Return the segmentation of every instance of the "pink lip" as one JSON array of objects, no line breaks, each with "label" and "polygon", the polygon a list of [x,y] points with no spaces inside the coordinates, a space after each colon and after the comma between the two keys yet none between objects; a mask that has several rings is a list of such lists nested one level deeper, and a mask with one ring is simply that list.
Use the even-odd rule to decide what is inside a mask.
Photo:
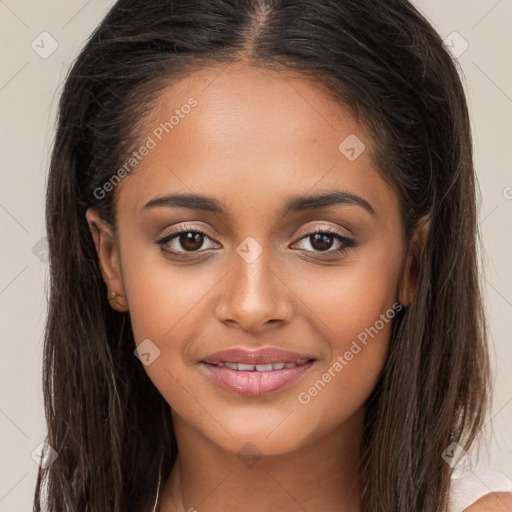
[{"label": "pink lip", "polygon": [[[201,361],[201,365],[209,376],[221,387],[230,391],[245,395],[258,396],[276,391],[288,385],[297,380],[309,370],[314,363],[314,358],[311,356],[269,347],[253,351],[237,348],[214,353]],[[257,365],[275,363],[296,363],[295,367],[269,371],[247,370],[241,370],[231,369],[224,366],[216,366],[216,364],[225,362]]]},{"label": "pink lip", "polygon": [[267,347],[256,350],[250,351],[243,348],[234,348],[216,352],[204,358],[202,362],[214,364],[229,362],[233,363],[252,364],[287,363],[304,364],[315,357],[308,354],[302,354],[295,352],[279,349],[272,347]]}]

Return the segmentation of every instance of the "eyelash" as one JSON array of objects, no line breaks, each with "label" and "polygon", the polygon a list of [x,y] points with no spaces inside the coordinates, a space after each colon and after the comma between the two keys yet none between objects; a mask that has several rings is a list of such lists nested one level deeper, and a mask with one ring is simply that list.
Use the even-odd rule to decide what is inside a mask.
[{"label": "eyelash", "polygon": [[[180,252],[169,249],[167,245],[182,234],[187,233],[201,234],[211,240],[211,238],[202,230],[196,227],[190,227],[185,225],[178,228],[171,233],[156,241],[156,244],[160,246],[161,250],[179,258],[188,258],[193,255],[198,253],[201,251],[186,251]],[[330,254],[334,253],[343,254],[351,248],[357,246],[357,242],[354,240],[345,236],[336,230],[323,229],[319,229],[305,234],[298,241],[304,240],[316,234],[322,234],[331,235],[343,245],[339,248],[334,250],[330,249],[323,251],[306,251],[323,254]]]}]

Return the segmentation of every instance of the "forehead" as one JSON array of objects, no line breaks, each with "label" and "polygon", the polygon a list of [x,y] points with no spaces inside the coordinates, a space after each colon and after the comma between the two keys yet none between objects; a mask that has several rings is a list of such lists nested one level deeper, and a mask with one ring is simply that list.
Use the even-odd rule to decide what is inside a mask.
[{"label": "forehead", "polygon": [[370,155],[371,143],[369,135],[341,104],[333,99],[322,85],[296,73],[255,68],[238,64],[200,69],[165,89],[156,102],[145,120],[145,127],[140,136],[141,145],[152,146],[116,190],[120,200],[137,210],[157,194],[176,190],[189,193],[208,193],[228,202],[258,194],[269,202],[281,195],[295,195],[319,188],[323,190],[342,185],[347,192],[365,191],[367,198],[376,204],[376,210],[393,200],[393,192],[381,178],[379,170]]},{"label": "forehead", "polygon": [[179,123],[174,126],[172,133],[179,136],[178,132],[196,132],[203,140],[202,147],[209,151],[220,144],[243,150],[248,157],[255,150],[285,149],[283,142],[292,143],[296,146],[313,144],[318,147],[332,148],[331,142],[344,135],[358,132],[362,138],[369,139],[358,124],[341,105],[329,96],[325,86],[306,77],[290,71],[279,71],[250,67],[238,63],[227,66],[206,68],[199,70],[169,87],[159,99],[147,120],[147,128],[153,131],[176,111],[184,107],[189,98],[193,98],[198,102],[190,113],[180,117]]}]

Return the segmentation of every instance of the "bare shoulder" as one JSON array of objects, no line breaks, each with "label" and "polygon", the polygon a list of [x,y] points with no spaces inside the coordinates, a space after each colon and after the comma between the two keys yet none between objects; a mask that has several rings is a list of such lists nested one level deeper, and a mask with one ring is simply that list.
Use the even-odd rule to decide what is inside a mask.
[{"label": "bare shoulder", "polygon": [[465,512],[512,512],[512,493],[498,492],[493,492],[484,496],[478,500],[472,505],[465,510]]}]

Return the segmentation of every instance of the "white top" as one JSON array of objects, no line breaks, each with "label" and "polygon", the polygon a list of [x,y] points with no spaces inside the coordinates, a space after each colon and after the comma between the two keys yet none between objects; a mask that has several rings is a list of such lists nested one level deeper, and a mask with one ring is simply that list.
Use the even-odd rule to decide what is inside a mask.
[{"label": "white top", "polygon": [[459,478],[452,477],[449,501],[449,512],[462,512],[479,499],[488,494],[494,492],[508,492],[512,493],[512,481],[508,477],[501,473],[496,471],[487,469],[488,470],[474,470]]}]

